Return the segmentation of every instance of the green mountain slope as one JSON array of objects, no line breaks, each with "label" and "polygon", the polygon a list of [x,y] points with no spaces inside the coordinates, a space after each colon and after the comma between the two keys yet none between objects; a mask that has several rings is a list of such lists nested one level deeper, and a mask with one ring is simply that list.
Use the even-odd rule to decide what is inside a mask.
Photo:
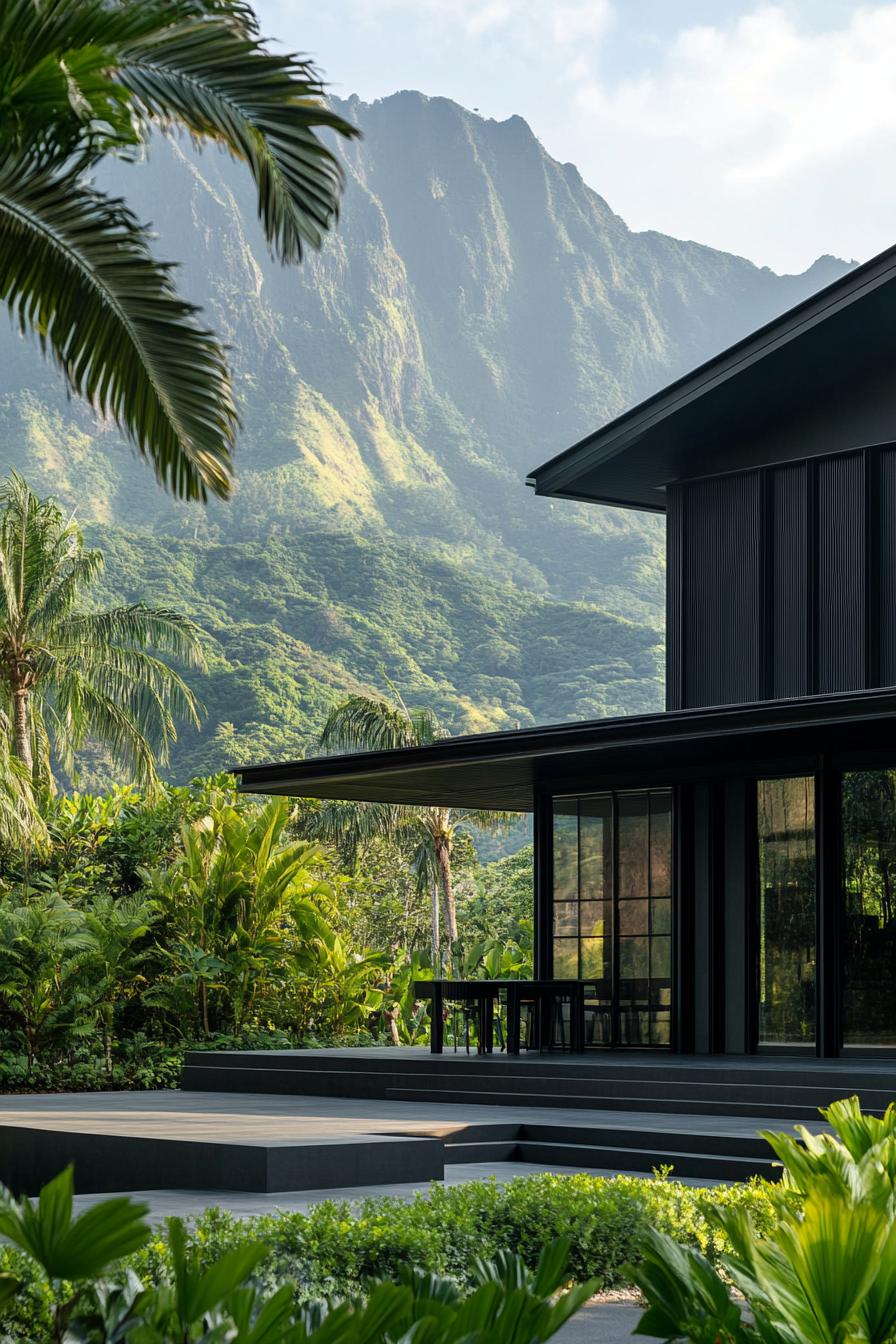
[{"label": "green mountain slope", "polygon": [[30,344],[10,334],[0,340],[0,460],[73,505],[108,556],[105,596],[176,602],[208,630],[211,669],[200,691],[208,711],[204,731],[181,741],[172,772],[177,776],[239,760],[296,754],[309,745],[333,696],[391,678],[406,696],[432,704],[456,731],[646,710],[661,705],[662,523],[651,516],[538,500],[524,486],[526,471],[669,379],[841,273],[846,264],[826,257],[801,277],[780,277],[731,255],[653,233],[632,233],[572,167],[550,159],[521,118],[491,123],[445,100],[404,92],[370,106],[352,100],[339,106],[361,125],[365,137],[347,150],[347,187],[339,231],[301,270],[283,270],[266,255],[247,182],[236,164],[214,153],[197,159],[186,144],[155,143],[145,164],[115,167],[108,178],[159,231],[158,253],[184,262],[182,284],[232,346],[243,416],[236,498],[204,509],[171,503],[117,435],[67,399]]}]

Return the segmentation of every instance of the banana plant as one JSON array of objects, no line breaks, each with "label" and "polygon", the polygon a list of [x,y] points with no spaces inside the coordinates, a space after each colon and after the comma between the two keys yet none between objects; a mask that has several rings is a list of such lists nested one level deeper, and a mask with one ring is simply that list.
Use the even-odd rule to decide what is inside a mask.
[{"label": "banana plant", "polygon": [[428,1004],[416,998],[414,990],[415,981],[432,979],[431,959],[429,955],[418,950],[399,949],[383,985],[383,1017],[392,1045],[411,1045],[419,1043],[428,1031]]},{"label": "banana plant", "polygon": [[[717,1269],[698,1253],[653,1230],[648,1231],[642,1264],[631,1272],[649,1304],[636,1332],[659,1339],[738,1344],[892,1344],[896,1339],[896,1106],[891,1105],[882,1118],[863,1114],[855,1096],[822,1110],[832,1132],[816,1134],[798,1125],[797,1137],[784,1133],[762,1133],[782,1163],[784,1174],[774,1229],[762,1237],[744,1209],[716,1209],[711,1215],[724,1232],[731,1248]],[[742,1295],[744,1306],[732,1296],[731,1285]]]}]

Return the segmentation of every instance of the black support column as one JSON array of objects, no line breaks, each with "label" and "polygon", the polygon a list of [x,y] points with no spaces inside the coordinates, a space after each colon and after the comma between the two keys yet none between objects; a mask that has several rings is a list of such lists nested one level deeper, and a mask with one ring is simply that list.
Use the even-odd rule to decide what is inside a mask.
[{"label": "black support column", "polygon": [[552,971],[553,870],[553,798],[549,795],[540,795],[535,798],[533,823],[534,875],[534,974],[537,979],[550,978]]}]

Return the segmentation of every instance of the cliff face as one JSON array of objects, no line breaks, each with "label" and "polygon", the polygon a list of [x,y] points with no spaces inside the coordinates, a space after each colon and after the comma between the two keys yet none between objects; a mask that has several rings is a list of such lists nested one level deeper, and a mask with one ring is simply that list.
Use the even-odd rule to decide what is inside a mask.
[{"label": "cliff face", "polygon": [[333,694],[390,677],[408,697],[430,703],[458,730],[641,710],[661,704],[662,524],[651,516],[537,500],[522,484],[527,471],[665,382],[842,273],[846,264],[824,257],[802,276],[781,277],[737,257],[654,233],[632,233],[571,166],[550,159],[520,117],[495,124],[444,100],[402,92],[370,106],[351,99],[339,108],[362,126],[363,140],[343,148],[348,178],[339,231],[298,270],[283,270],[267,256],[246,177],[226,156],[159,141],[141,166],[116,166],[107,179],[159,233],[158,254],[183,262],[182,284],[233,348],[244,426],[238,453],[239,489],[232,502],[202,509],[171,504],[113,431],[64,398],[57,379],[29,346],[4,332],[0,346],[0,441],[3,463],[74,505],[108,555],[107,596],[170,601],[191,612],[209,632],[212,668],[202,693],[209,711],[205,731],[180,745],[175,775],[251,757],[293,754],[310,741]]}]

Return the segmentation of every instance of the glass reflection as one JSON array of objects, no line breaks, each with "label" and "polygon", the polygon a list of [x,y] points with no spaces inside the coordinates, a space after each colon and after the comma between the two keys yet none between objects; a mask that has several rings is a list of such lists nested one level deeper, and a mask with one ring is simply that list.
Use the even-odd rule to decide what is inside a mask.
[{"label": "glass reflection", "polygon": [[893,993],[893,980],[896,969],[896,770],[848,772],[842,777],[843,896],[843,1045],[889,1047],[896,1045],[896,1000]]},{"label": "glass reflection", "polygon": [[586,1043],[628,1046],[669,1045],[671,1026],[671,979],[672,799],[668,789],[554,800],[554,978],[576,977],[588,981],[586,996]]},{"label": "glass reflection", "polygon": [[760,780],[757,785],[757,809],[759,888],[759,1044],[809,1044],[815,1040],[816,955],[816,888],[815,785],[812,776]]}]

